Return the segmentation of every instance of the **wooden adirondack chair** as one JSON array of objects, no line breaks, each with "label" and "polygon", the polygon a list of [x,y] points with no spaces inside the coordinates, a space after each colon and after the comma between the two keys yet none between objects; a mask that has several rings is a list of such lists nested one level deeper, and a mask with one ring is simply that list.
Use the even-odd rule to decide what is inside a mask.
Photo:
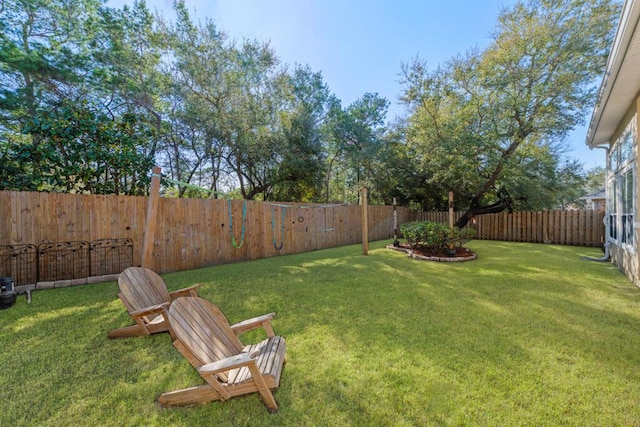
[{"label": "wooden adirondack chair", "polygon": [[168,320],[168,309],[172,301],[181,296],[197,296],[198,285],[175,291],[169,292],[165,283],[161,277],[150,269],[139,267],[129,267],[119,275],[118,282],[120,290],[118,296],[126,308],[131,318],[135,321],[135,325],[128,326],[111,330],[108,334],[109,338],[118,338],[149,335],[155,333],[168,331],[172,334]]},{"label": "wooden adirondack chair", "polygon": [[[158,403],[163,406],[185,406],[217,400],[224,401],[232,397],[259,391],[265,404],[270,412],[276,412],[278,407],[270,389],[278,387],[282,368],[285,362],[286,344],[284,338],[274,335],[270,322],[276,313],[272,313],[230,325],[223,313],[213,304],[201,298],[183,297],[173,302],[169,310],[169,319],[176,338],[174,345],[194,367],[206,382],[205,385],[164,393],[158,398]],[[244,346],[236,334],[263,326],[269,337],[258,344]]]}]

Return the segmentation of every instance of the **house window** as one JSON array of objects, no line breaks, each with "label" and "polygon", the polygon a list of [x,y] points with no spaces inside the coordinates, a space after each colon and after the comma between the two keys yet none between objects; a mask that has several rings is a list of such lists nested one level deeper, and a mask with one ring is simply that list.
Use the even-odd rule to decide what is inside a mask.
[{"label": "house window", "polygon": [[609,157],[608,202],[609,208],[609,239],[614,242],[626,248],[635,250],[636,246],[634,228],[634,222],[636,191],[635,179],[636,173],[636,139],[634,129],[631,124],[612,148]]}]

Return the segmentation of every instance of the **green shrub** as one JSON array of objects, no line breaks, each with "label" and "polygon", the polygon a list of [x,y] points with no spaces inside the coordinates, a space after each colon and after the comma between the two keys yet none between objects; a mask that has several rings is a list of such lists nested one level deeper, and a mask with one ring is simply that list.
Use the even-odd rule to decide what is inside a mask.
[{"label": "green shrub", "polygon": [[438,252],[446,247],[449,233],[449,228],[445,224],[427,221],[423,222],[414,222],[406,223],[401,226],[401,232],[411,246],[413,248],[427,251]]},{"label": "green shrub", "polygon": [[422,230],[426,223],[414,221],[415,222],[410,222],[401,224],[400,229],[402,235],[413,248],[421,239],[422,234]]},{"label": "green shrub", "polygon": [[412,248],[436,253],[444,250],[450,247],[463,247],[465,243],[473,238],[477,232],[473,229],[469,228],[460,229],[456,227],[452,230],[446,224],[427,221],[416,221],[403,224],[400,227],[402,234]]},{"label": "green shrub", "polygon": [[473,239],[476,235],[476,230],[472,228],[467,228],[459,229],[458,227],[454,227],[453,231],[451,233],[449,240],[455,247],[464,247],[465,243]]}]

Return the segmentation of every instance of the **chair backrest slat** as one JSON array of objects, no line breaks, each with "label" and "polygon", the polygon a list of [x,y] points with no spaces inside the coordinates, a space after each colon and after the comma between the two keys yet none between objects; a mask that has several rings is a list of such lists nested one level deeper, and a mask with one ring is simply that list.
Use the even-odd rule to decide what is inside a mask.
[{"label": "chair backrest slat", "polygon": [[129,267],[119,275],[118,282],[121,294],[125,298],[132,310],[137,310],[168,302],[172,302],[164,281],[158,274],[151,270],[140,267]]},{"label": "chair backrest slat", "polygon": [[208,301],[197,297],[181,297],[174,301],[169,310],[169,320],[175,335],[180,342],[203,364],[214,362],[240,353],[243,347],[240,341],[231,328],[225,316],[215,305]]}]

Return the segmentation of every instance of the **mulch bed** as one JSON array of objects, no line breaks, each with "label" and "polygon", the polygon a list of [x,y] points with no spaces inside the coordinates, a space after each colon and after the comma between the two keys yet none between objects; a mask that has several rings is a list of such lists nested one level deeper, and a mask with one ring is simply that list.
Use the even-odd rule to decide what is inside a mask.
[{"label": "mulch bed", "polygon": [[413,249],[407,244],[401,244],[397,247],[392,244],[388,244],[386,248],[407,253],[409,257],[420,260],[442,262],[463,262],[477,259],[477,254],[466,248],[456,248],[456,252],[455,256],[449,256],[445,253],[429,253],[415,249]]}]

